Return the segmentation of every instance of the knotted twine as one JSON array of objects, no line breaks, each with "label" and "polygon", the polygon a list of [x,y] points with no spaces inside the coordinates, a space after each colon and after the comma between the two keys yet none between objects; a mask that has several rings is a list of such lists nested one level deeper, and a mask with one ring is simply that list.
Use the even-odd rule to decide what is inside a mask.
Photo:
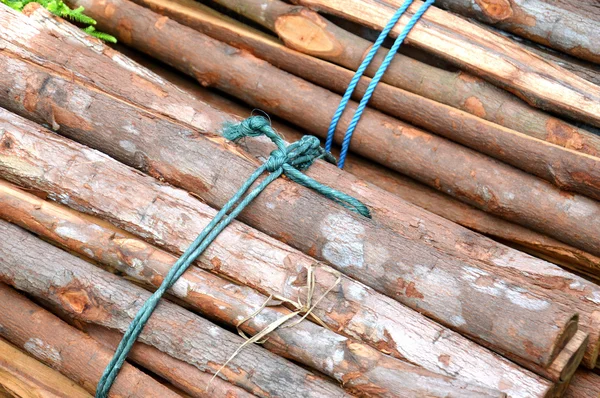
[{"label": "knotted twine", "polygon": [[[380,66],[371,80],[356,110],[343,138],[338,166],[341,170],[344,166],[352,136],[365,109],[376,87],[399,48],[410,31],[426,11],[434,2],[434,0],[426,0],[423,4],[411,18],[397,37],[394,43],[386,55]],[[327,151],[331,151],[334,136],[337,125],[360,79],[371,62],[381,45],[400,18],[413,2],[413,0],[406,0],[403,4],[394,14],[382,31],[366,56],[358,68],[350,82],[331,121],[328,131],[325,148]]]},{"label": "knotted twine", "polygon": [[[318,138],[308,135],[287,146],[285,142],[272,128],[268,120],[259,116],[253,116],[237,124],[229,124],[225,126],[223,137],[233,141],[246,137],[268,136],[277,148],[270,155],[267,161],[257,169],[222,208],[171,268],[160,286],[142,306],[129,326],[117,348],[113,357],[105,369],[97,387],[96,397],[106,397],[129,352],[164,294],[227,226],[272,182],[283,174],[291,180],[315,191],[343,206],[370,219],[370,212],[363,203],[352,197],[318,182],[302,173],[318,159],[323,159],[335,165],[335,158],[327,151],[321,148]],[[307,300],[309,309],[299,301],[300,306],[299,313],[306,314],[298,322],[308,316],[316,304],[309,305],[314,287],[314,275],[311,267],[307,282],[309,293]],[[251,187],[263,174],[269,173],[257,186],[244,196]]]}]

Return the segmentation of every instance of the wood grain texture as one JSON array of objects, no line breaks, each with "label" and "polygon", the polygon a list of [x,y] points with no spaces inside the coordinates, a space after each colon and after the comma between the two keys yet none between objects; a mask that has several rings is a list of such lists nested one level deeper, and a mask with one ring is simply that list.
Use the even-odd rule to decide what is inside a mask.
[{"label": "wood grain texture", "polygon": [[[68,377],[84,388],[89,393],[94,394],[97,383],[104,369],[112,357],[112,352],[80,331],[72,327],[51,313],[38,306],[6,285],[0,283],[0,332],[1,336],[37,359]],[[111,397],[165,397],[174,398],[179,396],[149,376],[125,362],[110,394]],[[65,294],[64,301],[72,300],[73,306],[84,305],[75,295]],[[9,242],[3,238],[1,244],[3,252],[7,249]],[[24,254],[21,261],[29,262],[29,254]],[[62,279],[54,269],[54,279]],[[63,281],[68,280],[68,274],[62,274]],[[13,280],[11,282],[21,285],[20,281]],[[45,264],[51,268],[54,264]],[[5,262],[4,257],[0,261]],[[4,281],[8,281],[4,278],[0,277]]]},{"label": "wood grain texture", "polygon": [[[577,119],[600,127],[600,87],[589,82],[528,52],[505,38],[493,34],[435,7],[431,7],[407,37],[406,42],[440,57],[497,85],[510,91],[533,106],[562,114],[573,119]],[[403,0],[388,0],[384,1],[370,0],[298,0],[294,2],[343,17],[379,30],[388,22],[394,11],[402,5]],[[390,34],[397,35],[415,11],[422,5],[422,1],[415,1]]]},{"label": "wood grain texture", "polygon": [[[119,164],[112,159],[82,146],[48,134],[35,127],[27,133],[21,129],[32,124],[22,120],[19,134],[11,127],[11,146],[19,155],[15,158],[2,152],[1,175],[30,188],[34,186],[48,193],[50,198],[77,209],[103,218],[122,228],[175,253],[181,253],[215,214],[213,210],[183,191],[158,183],[152,178]],[[434,371],[502,390],[513,396],[545,396],[550,386],[548,382],[490,353],[473,343],[392,300],[343,275],[341,284],[326,296],[313,311],[331,328],[353,339],[366,341],[383,351]],[[217,239],[199,259],[198,265],[267,294],[276,293],[293,301],[303,296],[307,269],[316,261],[238,222],[233,222]],[[336,278],[324,264],[316,269],[317,297],[332,285]],[[61,164],[71,164],[68,168],[51,166],[47,160]],[[125,201],[116,202],[113,192],[117,192]],[[31,143],[36,148],[34,152],[45,154],[38,158],[31,151]],[[41,170],[55,170],[49,173]]]},{"label": "wood grain texture", "polygon": [[600,375],[588,370],[579,369],[575,374],[571,383],[564,394],[564,398],[596,398],[600,397]]},{"label": "wood grain texture", "polygon": [[[124,332],[141,306],[150,296],[149,292],[41,240],[12,224],[1,221],[0,232],[2,236],[0,268],[0,279],[32,295],[45,299],[80,320],[95,323]],[[245,339],[227,331],[176,305],[164,300],[159,305],[146,325],[140,337],[140,341],[150,344],[174,357],[192,364],[202,370],[215,373]],[[258,396],[267,397],[277,396],[342,397],[348,396],[336,385],[300,367],[257,346],[248,346],[221,371],[220,377]],[[79,364],[85,371],[87,366]],[[131,385],[127,391],[133,390]]]},{"label": "wood grain texture", "polygon": [[[446,393],[456,395],[478,393],[501,397],[506,395],[469,386],[462,382],[433,373],[385,355],[370,346],[343,337],[327,329],[308,321],[304,321],[291,328],[279,329],[270,334],[263,346],[271,351],[317,370],[337,380],[351,393],[363,396],[397,397],[400,391],[416,396]],[[44,201],[0,181],[0,210],[2,218],[17,224],[76,253],[123,272],[132,278],[157,288],[177,258],[125,233],[110,225]],[[249,288],[237,285],[194,266],[185,273],[171,290],[172,294],[204,315],[218,321],[236,327],[240,319],[249,318],[268,298]],[[241,329],[252,336],[290,311],[283,307],[266,308],[258,315],[242,325]],[[307,336],[319,336],[314,339],[307,339]]]},{"label": "wood grain texture", "polygon": [[468,17],[472,17],[489,24],[568,54],[596,63],[600,63],[600,44],[596,36],[600,30],[600,11],[595,14],[583,13],[577,13],[554,2],[541,0],[440,0],[436,5]]},{"label": "wood grain texture", "polygon": [[69,398],[91,398],[92,396],[82,388],[57,371],[43,364],[15,347],[4,340],[0,338],[0,384],[6,391],[10,391],[10,396],[22,398],[56,398],[60,397]]},{"label": "wood grain texture", "polygon": [[[209,179],[203,179],[201,183],[193,182],[189,180],[190,176],[186,174],[186,178],[178,178],[183,176],[178,172],[174,175],[179,176],[175,181],[179,184],[185,180],[189,181],[189,185],[185,184],[185,185],[190,187],[189,189],[195,190],[205,198],[207,198],[206,194],[213,195],[216,193],[210,190],[206,191],[204,188],[201,190],[197,190],[198,186],[205,187],[211,186],[216,188],[217,187],[221,189],[226,188],[232,190],[236,189],[236,184],[229,185],[225,187],[221,184],[216,184],[216,181],[214,177],[210,177]],[[289,232],[285,234],[281,234],[281,237],[287,239],[295,239],[294,243],[296,246],[305,244],[312,241],[312,239],[301,239],[302,237],[297,238],[292,235],[295,232],[290,232],[293,231],[303,230],[305,227],[308,231],[312,229],[316,235],[325,233],[323,231],[315,228],[318,224],[314,223],[307,219],[303,221],[303,228],[298,228],[297,220],[293,222],[290,226]],[[142,164],[142,167],[151,173],[156,173],[156,175],[162,178],[167,178],[172,172],[168,165],[162,165],[154,161],[151,165],[148,163]],[[255,226],[257,222],[258,224],[263,223],[262,225],[266,225],[265,223],[268,218],[264,217],[273,217],[272,210],[274,209],[270,209],[268,204],[270,200],[269,198],[264,198],[267,200],[265,202],[267,210],[268,209],[272,211],[266,211],[257,206],[258,211],[262,210],[262,214],[251,221]],[[310,206],[306,207],[314,210],[310,210],[313,211],[320,206],[324,206],[328,209],[332,209],[331,205],[333,205],[327,201],[318,200],[316,196],[311,202]],[[240,160],[231,159],[226,161],[220,160],[216,162],[207,162],[206,165],[213,164],[223,164],[224,162],[230,165],[230,169],[235,164],[239,164]],[[136,96],[133,94],[140,95],[144,96],[144,93],[139,94],[140,89],[144,89],[144,85],[138,84],[135,90],[130,90],[127,88],[124,90],[128,90],[132,97]],[[134,153],[137,153],[137,159],[141,159],[144,162],[148,162],[149,157],[145,157],[145,155],[137,149],[141,143],[141,141],[136,148]],[[52,118],[56,116],[57,112],[55,111],[59,108],[55,108],[50,115],[46,111],[42,110],[42,113],[45,113],[44,120],[52,120]],[[68,118],[62,118],[61,122],[65,131],[75,131],[66,129],[70,123]],[[279,200],[278,207],[278,211],[282,211],[281,215],[282,214],[287,214],[282,207],[289,202]],[[237,179],[241,182],[244,174],[240,172],[236,172],[229,176]],[[279,217],[271,218],[274,222],[275,225],[279,225],[283,221],[288,221]],[[123,150],[128,151],[132,150],[132,146],[124,145],[126,147],[124,148],[120,145],[123,143],[119,143],[120,150],[119,151]],[[211,154],[213,153],[217,154],[214,149],[209,149],[206,151],[199,152],[205,154]],[[189,152],[189,143],[185,143],[186,149],[179,152],[184,153]],[[221,196],[219,200],[226,200],[226,198],[230,196],[230,194]],[[312,197],[310,192],[307,193],[303,192],[303,197]],[[298,186],[292,187],[293,192],[301,192],[303,190],[298,191]],[[361,187],[365,184],[361,184],[356,187],[360,188],[355,191],[360,193]],[[205,124],[207,123],[207,119],[200,119],[200,122]],[[114,150],[115,146],[109,143],[108,142],[107,148],[112,147]],[[116,54],[106,53],[114,58],[116,59]],[[125,155],[122,156],[123,160],[128,158],[127,151]],[[95,81],[101,81],[103,77],[99,76]],[[249,165],[248,172],[251,172],[253,166]],[[98,73],[104,68],[98,68],[99,69],[93,72]],[[595,350],[591,349],[591,357],[595,356],[594,355],[594,351]],[[314,251],[315,250],[308,247],[305,249],[310,252],[311,250]],[[196,157],[194,157],[194,165],[197,165]],[[327,212],[334,211],[340,211],[333,208],[333,210],[327,210]],[[581,296],[578,291],[577,296],[580,301]],[[215,112],[215,110],[208,108],[207,111]],[[73,65],[77,64],[76,58],[72,63]],[[319,245],[325,245],[321,247],[324,247],[327,242],[323,242]],[[122,63],[124,62],[122,58],[117,58]],[[199,138],[196,142],[198,143],[203,142]],[[93,136],[89,134],[85,134],[88,138]],[[390,214],[388,209],[385,214]],[[105,77],[104,81],[110,80]],[[102,143],[94,144],[95,145],[102,145]],[[130,71],[133,66],[129,66]],[[114,78],[114,73],[110,76]],[[213,138],[212,142],[215,143],[216,142]],[[494,266],[494,271],[498,267]],[[112,112],[118,114],[121,112]],[[268,231],[272,234],[273,234],[273,231]],[[329,256],[334,260],[336,258]],[[134,164],[139,167],[138,163]],[[448,247],[456,246],[455,244]],[[167,99],[166,95],[163,99]],[[168,166],[165,170],[164,166]],[[217,207],[219,202],[217,200]],[[127,141],[126,139],[121,141]],[[334,178],[334,175],[330,176]],[[141,120],[144,121],[143,117]],[[180,135],[185,136],[186,134]],[[372,203],[373,199],[370,200]],[[543,294],[546,295],[545,291]],[[217,119],[217,121],[222,119]],[[151,166],[149,168],[146,166]],[[222,176],[217,178],[222,178]],[[93,56],[93,53],[90,55]],[[46,118],[50,117],[50,119]]]}]

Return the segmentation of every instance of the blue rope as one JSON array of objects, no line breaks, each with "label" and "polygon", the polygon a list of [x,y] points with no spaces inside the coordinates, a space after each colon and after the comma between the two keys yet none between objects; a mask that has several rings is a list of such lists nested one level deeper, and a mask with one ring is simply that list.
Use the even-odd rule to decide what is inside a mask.
[{"label": "blue rope", "polygon": [[[286,147],[284,140],[272,129],[267,119],[260,117],[251,117],[238,124],[226,125],[224,133],[224,137],[234,141],[244,137],[257,137],[266,134],[277,146],[265,163],[256,170],[216,215],[170,269],[159,288],[151,296],[140,309],[126,331],[110,362],[107,366],[97,386],[96,398],[106,397],[132,347],[164,294],[227,226],[273,181],[283,174],[292,180],[302,185],[315,190],[330,199],[362,215],[371,218],[368,208],[357,199],[319,183],[301,172],[309,167],[315,160],[322,158],[335,164],[335,158],[321,147],[318,139],[313,136],[306,136]],[[258,185],[244,197],[246,193],[264,172],[270,173]]]},{"label": "blue rope", "polygon": [[[407,35],[429,7],[434,3],[434,0],[427,0],[412,17],[398,36],[372,79],[349,124],[342,143],[338,167],[343,169],[353,133],[376,87]],[[400,8],[395,13],[380,34],[371,49],[358,68],[340,102],[340,103],[332,119],[328,132],[325,149],[330,152],[337,125],[360,79],[388,34],[411,4],[414,0],[406,0]]]}]

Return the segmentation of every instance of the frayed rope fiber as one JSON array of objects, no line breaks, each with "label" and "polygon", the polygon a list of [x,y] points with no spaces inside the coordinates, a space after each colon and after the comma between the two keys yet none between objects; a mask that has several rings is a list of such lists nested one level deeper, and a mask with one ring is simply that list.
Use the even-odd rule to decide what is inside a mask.
[{"label": "frayed rope fiber", "polygon": [[[342,146],[339,159],[338,168],[343,168],[353,134],[364,111],[376,87],[407,35],[429,7],[434,3],[434,0],[427,0],[412,17],[398,36],[380,66],[371,80],[348,126],[342,142]],[[385,39],[401,17],[410,6],[414,0],[406,0],[400,8],[396,11],[375,42],[355,73],[346,91],[343,96],[330,124],[326,141],[325,150],[331,151],[336,128],[343,113],[359,81]]]},{"label": "frayed rope fiber", "polygon": [[[217,214],[171,268],[160,286],[142,306],[129,326],[97,386],[96,397],[106,397],[129,352],[163,295],[214,240],[244,209],[255,198],[273,181],[283,174],[293,181],[316,191],[331,200],[370,219],[370,211],[363,203],[352,197],[322,184],[300,172],[310,167],[318,158],[335,164],[335,158],[327,151],[321,148],[319,140],[313,136],[307,136],[287,146],[284,140],[274,131],[266,118],[255,116],[247,119],[238,124],[229,124],[225,126],[223,137],[233,141],[248,137],[258,137],[264,135],[270,138],[277,147],[266,162],[256,170]],[[265,171],[269,173],[261,182],[244,197],[246,193]]]}]

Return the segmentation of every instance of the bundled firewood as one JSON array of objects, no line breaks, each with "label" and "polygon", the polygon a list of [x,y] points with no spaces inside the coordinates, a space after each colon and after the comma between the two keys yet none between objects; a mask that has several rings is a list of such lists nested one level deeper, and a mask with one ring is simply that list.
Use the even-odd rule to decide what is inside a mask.
[{"label": "bundled firewood", "polygon": [[[593,394],[594,373],[575,372],[580,364],[595,369],[600,348],[600,285],[600,242],[595,221],[600,212],[599,139],[585,123],[599,126],[600,88],[482,26],[433,7],[426,12],[405,41],[421,50],[396,56],[356,129],[346,172],[320,160],[301,172],[321,183],[367,205],[360,215],[300,183],[290,174],[274,180],[201,251],[168,290],[139,334],[109,395],[183,396],[546,397]],[[276,138],[254,137],[270,131],[266,119],[241,121],[253,106],[280,118],[271,124],[289,141],[303,140],[301,130],[324,138],[341,96],[372,42],[329,21],[327,13],[378,29],[403,1],[342,0],[248,1],[217,0],[207,6],[186,0],[68,0],[98,22],[97,27],[150,57],[144,60],[158,75],[34,3],[18,13],[0,5],[0,84],[6,88],[0,103],[0,281],[0,336],[62,374],[84,393],[106,395],[96,386],[115,349],[119,354],[141,308],[148,313],[150,292],[162,289],[182,260],[177,258],[193,244],[257,168],[270,171],[286,152]],[[30,369],[0,362],[10,375],[2,386],[54,388],[45,375],[23,382]],[[334,134],[339,144],[358,104],[351,101]],[[395,36],[421,3],[416,0],[392,31]],[[372,77],[387,52],[380,50],[366,74]],[[361,78],[353,100],[363,95],[371,78]],[[154,59],[165,62],[179,72],[163,72]],[[430,53],[444,61],[423,64]],[[577,270],[579,276],[543,259]],[[197,83],[225,92],[221,94],[200,88]],[[246,104],[234,103],[221,95],[229,95]]]}]

